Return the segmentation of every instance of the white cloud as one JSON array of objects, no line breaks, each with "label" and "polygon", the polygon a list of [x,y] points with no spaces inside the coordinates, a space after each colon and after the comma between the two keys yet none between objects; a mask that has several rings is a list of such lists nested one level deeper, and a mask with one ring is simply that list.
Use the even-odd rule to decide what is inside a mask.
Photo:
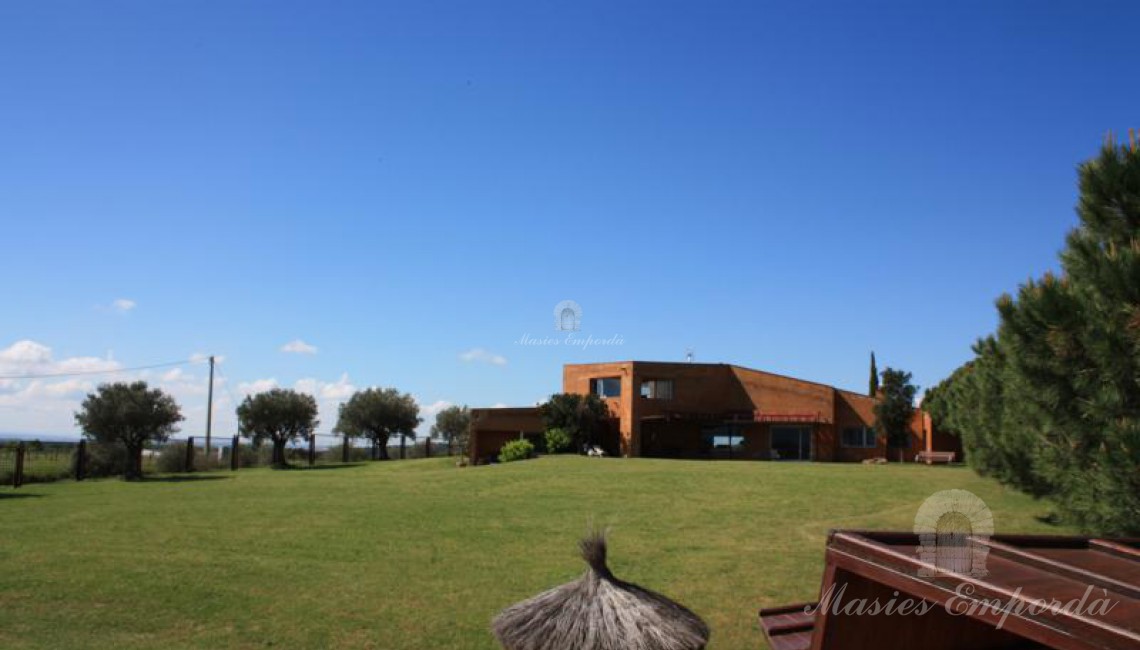
[{"label": "white cloud", "polygon": [[52,355],[51,348],[30,340],[21,340],[0,351],[0,364],[30,366],[50,362]]},{"label": "white cloud", "polygon": [[282,352],[298,354],[317,354],[318,348],[299,339],[296,339],[283,345],[280,349]]},{"label": "white cloud", "polygon": [[425,420],[433,422],[436,415],[445,409],[455,405],[451,402],[446,400],[438,400],[430,404],[424,405],[417,399],[420,409],[420,414]]},{"label": "white cloud", "polygon": [[454,406],[453,402],[446,400],[437,400],[429,404],[425,404],[420,398],[416,397],[415,400],[419,408],[419,415],[422,420],[420,426],[416,428],[417,438],[424,438],[430,435],[431,426],[435,424],[437,414],[448,407]]},{"label": "white cloud", "polygon": [[56,372],[65,373],[81,373],[110,371],[119,369],[121,365],[112,359],[107,359],[95,357],[73,357],[61,360],[55,364]]},{"label": "white cloud", "polygon": [[51,348],[30,340],[21,340],[0,351],[0,362],[11,364],[28,364],[45,362],[51,360]]},{"label": "white cloud", "polygon": [[476,362],[487,363],[498,366],[505,366],[508,360],[502,355],[496,354],[482,348],[476,347],[460,354],[459,357],[462,361],[469,363]]},{"label": "white cloud", "polygon": [[25,339],[16,342],[6,348],[0,350],[0,375],[38,375],[118,370],[121,366],[111,358],[103,359],[96,357],[72,357],[56,361],[51,348],[35,341]]},{"label": "white cloud", "polygon": [[113,301],[111,305],[114,310],[123,313],[133,310],[137,304],[134,300],[124,298],[120,298]]},{"label": "white cloud", "polygon": [[[0,376],[49,375],[93,371],[101,374],[0,379],[0,429],[6,432],[48,436],[55,434],[79,435],[73,417],[85,395],[106,382],[144,380],[174,397],[186,418],[181,427],[181,435],[204,435],[209,375],[203,367],[178,367],[162,370],[122,371],[122,365],[110,357],[78,356],[56,359],[50,346],[31,340],[20,340],[6,347],[0,347]],[[220,437],[232,435],[236,429],[233,394],[224,377],[216,376],[214,395],[214,433]],[[244,385],[246,389],[253,391],[265,389],[264,381],[276,383],[273,379]]]},{"label": "white cloud", "polygon": [[258,379],[251,382],[243,382],[238,384],[238,391],[244,395],[251,395],[268,391],[280,386],[275,378],[266,378],[264,379]]},{"label": "white cloud", "polygon": [[321,400],[346,400],[356,391],[356,387],[350,381],[346,372],[336,382],[324,382],[310,377],[296,381],[293,388],[299,392],[308,393]]},{"label": "white cloud", "polygon": [[299,392],[309,394],[316,398],[318,405],[320,425],[319,430],[328,432],[336,425],[339,414],[339,405],[347,400],[357,391],[357,387],[351,381],[347,373],[342,373],[339,379],[330,382],[314,378],[305,378],[295,381],[293,388]]},{"label": "white cloud", "polygon": [[47,393],[57,396],[83,395],[94,390],[95,386],[93,382],[77,379],[68,379],[68,380],[45,384],[43,388]]}]

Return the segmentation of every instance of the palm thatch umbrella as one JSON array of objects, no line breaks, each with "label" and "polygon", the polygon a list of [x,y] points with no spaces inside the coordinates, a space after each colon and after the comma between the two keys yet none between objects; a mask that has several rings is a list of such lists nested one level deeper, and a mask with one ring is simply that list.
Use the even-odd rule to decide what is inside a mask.
[{"label": "palm thatch umbrella", "polygon": [[617,579],[606,566],[606,542],[603,534],[594,532],[580,542],[581,553],[590,568],[581,578],[504,609],[492,622],[492,630],[501,645],[508,650],[701,650],[709,640],[709,628],[696,614],[660,594]]}]

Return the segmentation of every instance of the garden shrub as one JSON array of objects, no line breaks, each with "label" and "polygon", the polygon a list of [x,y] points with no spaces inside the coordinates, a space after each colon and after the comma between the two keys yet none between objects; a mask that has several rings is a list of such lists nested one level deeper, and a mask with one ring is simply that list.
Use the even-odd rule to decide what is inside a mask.
[{"label": "garden shrub", "polygon": [[530,442],[526,440],[513,440],[503,445],[499,455],[499,461],[503,463],[529,459],[534,452],[534,445]]},{"label": "garden shrub", "polygon": [[546,449],[548,453],[564,453],[570,450],[572,446],[572,438],[563,428],[551,428],[546,431],[544,436],[546,444]]}]

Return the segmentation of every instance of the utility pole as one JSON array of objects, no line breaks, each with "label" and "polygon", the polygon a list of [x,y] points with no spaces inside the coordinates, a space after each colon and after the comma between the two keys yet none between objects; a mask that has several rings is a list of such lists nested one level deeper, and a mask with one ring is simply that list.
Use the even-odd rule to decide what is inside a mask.
[{"label": "utility pole", "polygon": [[211,355],[209,358],[209,377],[208,394],[207,415],[205,445],[205,454],[207,459],[210,459],[211,445],[212,421],[212,406],[213,396],[214,374],[215,357]]}]

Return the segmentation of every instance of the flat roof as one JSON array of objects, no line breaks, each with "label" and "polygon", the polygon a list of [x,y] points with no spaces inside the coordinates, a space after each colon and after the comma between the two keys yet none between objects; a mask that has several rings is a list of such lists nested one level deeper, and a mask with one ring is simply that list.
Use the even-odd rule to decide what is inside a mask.
[{"label": "flat roof", "polygon": [[855,396],[869,397],[856,391],[852,391],[836,387],[832,385],[785,374],[762,370],[731,363],[720,363],[673,361],[618,360],[588,363],[567,363],[562,367],[583,367],[626,364],[633,365],[652,365],[681,367],[692,366],[715,367],[726,367],[800,382],[828,388]]}]

